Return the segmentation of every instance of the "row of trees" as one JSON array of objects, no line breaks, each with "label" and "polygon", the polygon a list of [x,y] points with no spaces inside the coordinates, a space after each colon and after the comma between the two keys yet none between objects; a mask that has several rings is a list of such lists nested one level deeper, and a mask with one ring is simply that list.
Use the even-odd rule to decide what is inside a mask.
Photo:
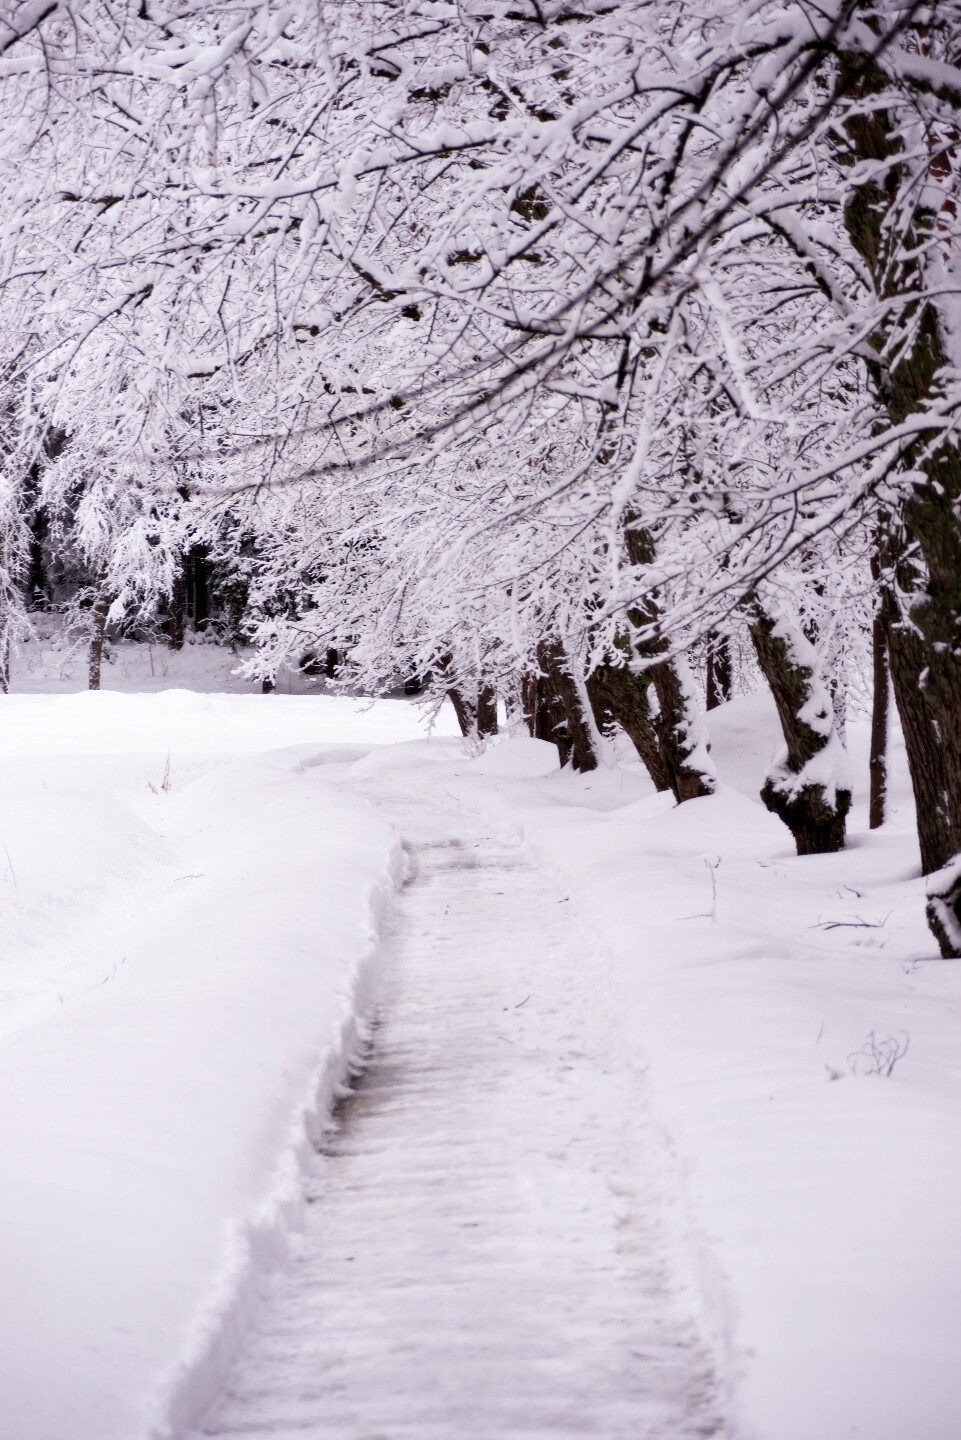
[{"label": "row of trees", "polygon": [[[664,0],[352,0],[250,4],[242,0],[25,0],[0,21],[3,144],[0,264],[5,470],[0,595],[8,635],[17,629],[16,570],[29,546],[27,493],[74,526],[107,616],[175,587],[182,553],[204,546],[242,583],[264,674],[293,653],[349,652],[352,676],[374,687],[405,666],[453,694],[466,730],[489,728],[501,692],[580,769],[597,764],[612,724],[627,730],[657,784],[685,801],[714,784],[691,654],[705,657],[714,693],[729,684],[730,655],[747,646],[776,699],[786,746],[762,793],[806,853],[840,847],[850,798],[838,709],[852,666],[872,661],[878,736],[891,677],[914,785],[931,924],[945,954],[961,954],[961,465],[956,436],[961,365],[957,267],[961,6],[908,0],[716,0],[701,8]],[[876,746],[873,819],[881,815],[882,745]]]}]

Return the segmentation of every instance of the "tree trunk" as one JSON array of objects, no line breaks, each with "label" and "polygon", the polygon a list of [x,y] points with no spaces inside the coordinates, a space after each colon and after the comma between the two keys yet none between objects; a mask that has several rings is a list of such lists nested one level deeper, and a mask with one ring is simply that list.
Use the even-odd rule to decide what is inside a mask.
[{"label": "tree trunk", "polygon": [[[679,657],[663,658],[647,668],[658,699],[659,713],[653,722],[664,776],[678,803],[712,794],[715,787],[715,777],[708,756],[693,681],[686,661]],[[645,640],[641,653],[646,660],[667,653],[668,645],[659,630],[660,616],[656,593],[646,594],[640,605],[627,609],[627,616],[631,624],[651,638]],[[651,535],[644,529],[631,528],[632,517],[628,515],[624,538],[629,561],[639,567],[650,566],[655,558],[655,547]]]},{"label": "tree trunk", "polygon": [[701,735],[693,684],[687,664],[679,656],[653,665],[649,671],[659,703],[659,712],[654,721],[661,761],[669,786],[678,802],[711,795],[715,788],[715,779],[706,757],[706,746]]},{"label": "tree trunk", "polygon": [[709,712],[731,699],[733,686],[733,667],[729,637],[712,630],[707,634],[706,700],[706,708]]},{"label": "tree trunk", "polygon": [[598,728],[603,734],[606,715],[622,728],[632,741],[657,790],[663,792],[671,788],[651,715],[648,694],[650,678],[648,673],[636,674],[625,668],[605,664],[597,668],[588,679],[587,686]]},{"label": "tree trunk", "polygon": [[497,713],[497,692],[493,687],[482,682],[476,682],[471,686],[472,694],[457,677],[453,656],[449,653],[437,661],[436,670],[439,675],[457,683],[448,684],[447,693],[455,712],[463,738],[482,739],[498,734]]},{"label": "tree trunk", "polygon": [[463,688],[449,687],[447,693],[454,708],[462,735],[466,738],[488,738],[498,733],[497,714],[497,695],[495,690],[486,685],[481,685],[475,699],[470,699],[465,696]]},{"label": "tree trunk", "polygon": [[889,694],[890,683],[887,640],[887,628],[884,615],[879,612],[874,617],[872,629],[873,675],[873,699],[869,767],[869,828],[876,829],[883,825],[886,819]]},{"label": "tree trunk", "polygon": [[541,678],[533,672],[526,672],[522,675],[520,688],[522,708],[530,737],[553,743],[552,738],[548,731],[548,719],[545,713],[546,707],[546,696]]},{"label": "tree trunk", "polygon": [[186,628],[186,589],[182,562],[173,580],[169,602],[167,627],[169,648],[176,651],[184,647]]},{"label": "tree trunk", "polygon": [[846,816],[851,805],[851,791],[836,771],[844,753],[835,730],[833,713],[827,686],[817,678],[813,648],[802,635],[755,604],[755,616],[749,629],[760,668],[774,695],[787,753],[770,771],[761,790],[761,799],[790,829],[799,855],[835,852],[844,846]]},{"label": "tree trunk", "polygon": [[[957,861],[961,853],[961,578],[961,455],[953,442],[935,430],[919,433],[903,453],[904,467],[914,473],[900,512],[907,542],[916,542],[925,570],[907,602],[905,618],[888,626],[888,642],[893,686],[901,720],[917,808],[922,864],[925,873],[942,872],[929,886],[928,920],[945,956],[961,956],[961,892]],[[846,122],[845,129],[857,160],[887,162],[884,191],[871,179],[853,186],[843,215],[848,235],[871,276],[879,299],[918,292],[913,313],[901,303],[890,312],[912,327],[910,352],[901,344],[905,331],[896,337],[882,331],[871,339],[878,356],[866,364],[878,397],[894,426],[923,411],[934,393],[936,377],[946,364],[940,317],[933,302],[924,297],[924,261],[938,217],[930,207],[939,177],[929,172],[924,183],[899,162],[904,152],[895,118],[875,102]],[[910,226],[888,224],[890,209],[906,184],[913,184],[920,203]],[[858,75],[849,71],[852,93],[871,100],[884,90],[885,78],[880,71]],[[892,369],[886,364],[885,349],[898,358]],[[841,56],[842,77],[848,62]]]},{"label": "tree trunk", "polygon": [[556,745],[561,768],[571,760],[572,748],[567,720],[544,676],[526,673],[521,682],[521,697],[524,714],[531,737]]},{"label": "tree trunk", "polygon": [[477,702],[477,727],[479,736],[488,738],[498,734],[497,705],[497,691],[489,685],[482,684],[479,688]]},{"label": "tree trunk", "polygon": [[103,651],[108,615],[112,600],[106,586],[106,577],[102,576],[97,580],[91,614],[91,626],[88,653],[88,689],[99,690],[101,683],[101,674]]},{"label": "tree trunk", "polygon": [[586,772],[597,768],[598,761],[592,732],[584,714],[580,695],[569,671],[569,663],[563,644],[558,640],[541,643],[538,648],[538,659],[542,670],[543,694],[550,720],[552,733],[548,736],[557,745],[562,766],[570,760],[575,770]]},{"label": "tree trunk", "polygon": [[201,630],[205,628],[210,616],[210,586],[211,568],[208,546],[195,545],[191,547],[184,559],[185,589],[185,608],[195,628]]},{"label": "tree trunk", "polygon": [[474,717],[466,700],[460,690],[455,687],[449,687],[446,692],[452,704],[462,736],[466,739],[472,735]]},{"label": "tree trunk", "polygon": [[887,647],[893,690],[904,738],[916,810],[922,873],[928,875],[940,869],[952,857],[950,821],[947,806],[950,784],[936,707],[932,704],[925,685],[929,655],[926,643],[899,614],[893,598],[889,596],[885,609]]},{"label": "tree trunk", "polygon": [[47,608],[48,599],[44,549],[49,527],[47,513],[43,505],[36,505],[31,513],[29,522],[30,530],[27,587],[27,599],[30,606],[35,609]]}]

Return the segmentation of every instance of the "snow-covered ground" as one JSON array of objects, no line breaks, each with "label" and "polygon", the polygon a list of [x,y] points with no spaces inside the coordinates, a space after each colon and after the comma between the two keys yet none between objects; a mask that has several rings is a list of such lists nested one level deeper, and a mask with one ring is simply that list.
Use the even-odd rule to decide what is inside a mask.
[{"label": "snow-covered ground", "polygon": [[[938,960],[926,930],[904,768],[896,754],[893,816],[882,832],[868,834],[861,801],[843,855],[797,859],[787,833],[755,800],[777,733],[763,698],[740,698],[710,718],[721,793],[672,809],[629,760],[586,777],[557,772],[552,748],[517,737],[469,759],[444,712],[430,741],[417,708],[397,699],[366,703],[316,694],[201,693],[203,683],[227,687],[231,660],[204,646],[168,667],[160,693],[42,693],[42,669],[0,702],[0,1440],[140,1440],[182,1430],[209,1398],[251,1309],[257,1272],[282,1255],[284,1233],[297,1224],[299,1156],[357,1041],[357,1020],[376,984],[379,927],[401,867],[388,824],[349,789],[359,781],[461,805],[550,863],[577,913],[606,947],[626,1041],[674,1160],[701,1294],[727,1388],[731,1435],[747,1440],[947,1440],[961,1432],[961,1255],[957,1246],[961,1095],[961,969]],[[129,671],[103,680],[135,689],[145,656],[128,651]],[[865,776],[864,726],[851,726],[852,755]]]},{"label": "snow-covered ground", "polygon": [[325,784],[316,768],[292,763],[282,748],[307,741],[314,760],[325,742],[377,744],[424,731],[411,705],[383,700],[372,706],[318,696],[201,694],[181,689],[158,694],[15,694],[0,698],[0,1432],[4,1440],[133,1440],[163,1430],[167,1413],[197,1409],[219,1372],[219,1357],[246,1313],[246,1289],[297,1215],[299,1150],[312,1114],[325,1112],[351,1053],[376,966],[378,926],[397,875],[398,853],[392,831],[370,808]]},{"label": "snow-covered ground", "polygon": [[[383,772],[418,794],[442,793],[515,827],[560,873],[582,916],[607,942],[625,1025],[639,1065],[647,1066],[652,1106],[678,1161],[701,1277],[702,1293],[730,1390],[731,1433],[746,1440],[941,1440],[961,1433],[961,1257],[957,1244],[961,1161],[961,968],[939,960],[923,920],[923,898],[903,765],[894,766],[895,814],[883,832],[866,832],[862,804],[855,812],[848,848],[840,856],[797,858],[786,830],[753,799],[776,741],[774,712],[764,696],[738,699],[711,717],[715,756],[724,785],[717,796],[674,807],[629,765],[586,776],[555,773],[549,747],[525,739],[505,742],[474,762],[457,758],[454,746],[412,744],[374,755],[351,770]],[[865,775],[865,727],[854,725],[850,745]],[[875,1072],[907,1045],[889,1076]]]}]

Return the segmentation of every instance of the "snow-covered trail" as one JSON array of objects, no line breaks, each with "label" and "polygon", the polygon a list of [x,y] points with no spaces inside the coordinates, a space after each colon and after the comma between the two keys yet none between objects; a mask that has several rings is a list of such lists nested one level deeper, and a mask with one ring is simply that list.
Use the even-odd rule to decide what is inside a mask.
[{"label": "snow-covered trail", "polygon": [[388,993],[383,996],[369,1062],[307,1175],[309,1215],[288,1265],[269,1280],[258,1325],[197,1433],[205,1436],[356,1440],[588,1440],[687,1440],[721,1433],[711,1365],[693,1317],[695,1306],[676,1270],[676,1238],[659,1176],[664,1164],[636,1079],[621,1055],[602,963],[577,925],[570,902],[523,848],[490,837],[480,821],[383,791],[378,796],[405,839],[412,863],[394,929]]}]

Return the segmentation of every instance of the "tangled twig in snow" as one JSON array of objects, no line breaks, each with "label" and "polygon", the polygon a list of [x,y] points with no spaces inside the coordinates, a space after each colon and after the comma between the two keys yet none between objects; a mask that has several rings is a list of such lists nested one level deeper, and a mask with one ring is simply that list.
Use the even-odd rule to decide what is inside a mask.
[{"label": "tangled twig in snow", "polygon": [[879,1040],[872,1030],[860,1049],[848,1056],[854,1075],[875,1075],[890,1077],[896,1064],[906,1054],[909,1047],[909,1035],[905,1030]]}]

